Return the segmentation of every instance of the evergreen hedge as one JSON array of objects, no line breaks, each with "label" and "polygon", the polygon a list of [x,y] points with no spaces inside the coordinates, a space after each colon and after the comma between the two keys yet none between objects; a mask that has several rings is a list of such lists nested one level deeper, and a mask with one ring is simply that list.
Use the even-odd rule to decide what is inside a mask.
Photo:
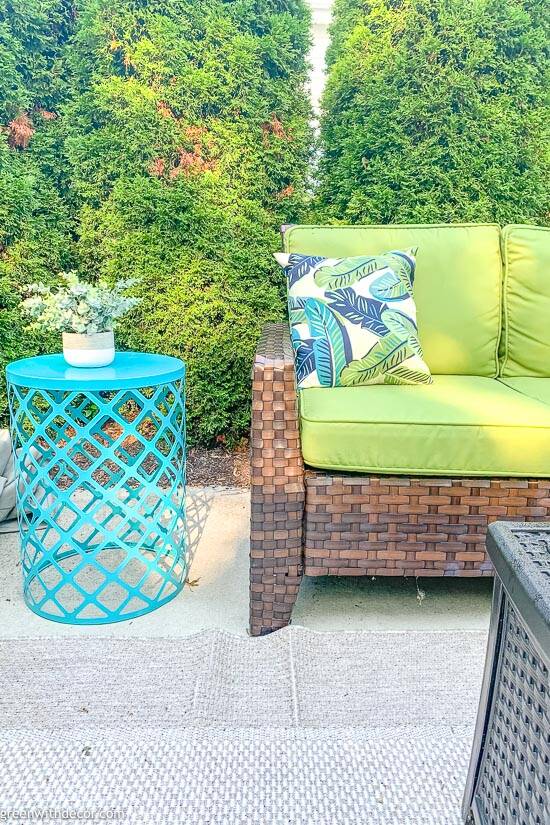
[{"label": "evergreen hedge", "polygon": [[477,221],[548,223],[550,218],[549,187],[550,159],[548,85],[549,6],[545,0],[336,0],[329,57],[329,74],[323,101],[322,148],[317,218],[369,223]]},{"label": "evergreen hedge", "polygon": [[19,310],[21,285],[40,279],[51,282],[59,270],[70,267],[72,260],[71,248],[72,226],[70,211],[64,198],[67,188],[61,125],[57,113],[65,98],[67,85],[64,75],[63,53],[72,23],[72,12],[68,3],[57,0],[0,0],[0,371],[0,412],[5,422],[7,414],[4,380],[5,364],[11,360],[36,353],[41,344],[52,345],[52,340],[41,341],[25,332]]},{"label": "evergreen hedge", "polygon": [[[31,64],[39,72],[51,73],[48,61],[63,64],[58,99],[43,101],[27,71],[23,71],[23,90],[1,122],[25,112],[35,130],[26,147],[1,146],[11,176],[28,178],[31,192],[19,210],[26,227],[15,226],[4,244],[2,270],[11,284],[35,279],[69,264],[92,277],[138,276],[141,304],[119,331],[118,341],[126,347],[183,356],[188,366],[188,422],[191,441],[234,440],[245,430],[249,416],[249,372],[255,344],[264,321],[284,318],[283,281],[270,253],[279,246],[278,226],[295,219],[305,200],[305,182],[310,149],[309,104],[304,87],[310,20],[304,0],[103,0],[77,0],[73,3],[33,0],[28,23],[36,32],[47,3],[60,15],[67,14],[67,27],[58,27],[60,44],[52,44],[47,26],[33,39]],[[40,240],[41,263],[19,246]],[[0,192],[0,214],[13,211],[9,193]],[[42,109],[56,113],[53,120],[39,116]],[[37,343],[26,339],[20,347],[29,350]],[[11,320],[4,316],[0,326],[6,328]],[[18,0],[22,11],[29,0]],[[21,29],[14,22],[11,35]]]}]

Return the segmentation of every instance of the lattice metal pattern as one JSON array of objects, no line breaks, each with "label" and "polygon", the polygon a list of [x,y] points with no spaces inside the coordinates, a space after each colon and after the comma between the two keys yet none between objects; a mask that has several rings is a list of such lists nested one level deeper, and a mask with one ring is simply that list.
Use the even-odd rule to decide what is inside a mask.
[{"label": "lattice metal pattern", "polygon": [[19,477],[17,492],[22,545],[22,561],[25,600],[30,608],[41,616],[66,623],[97,624],[131,618],[150,611],[174,597],[183,586],[187,565],[185,542],[185,437],[184,378],[171,383],[136,389],[94,391],[44,390],[9,384],[9,394],[13,439]]},{"label": "lattice metal pattern", "polygon": [[548,594],[550,598],[550,532],[547,530],[529,530],[513,529],[514,535],[522,545],[523,552],[537,569],[538,574],[545,580],[545,585],[548,589]]},{"label": "lattice metal pattern", "polygon": [[504,618],[500,677],[497,682],[492,719],[487,734],[476,797],[479,811],[484,815],[484,825],[547,825],[550,821],[550,794],[548,785],[550,780],[550,685],[548,665],[539,654],[526,628],[511,603],[507,601]]}]

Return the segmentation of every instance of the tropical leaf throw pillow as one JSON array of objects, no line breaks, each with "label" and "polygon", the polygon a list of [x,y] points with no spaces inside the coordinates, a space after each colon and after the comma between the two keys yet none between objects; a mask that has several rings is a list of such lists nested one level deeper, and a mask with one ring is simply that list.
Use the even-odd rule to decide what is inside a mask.
[{"label": "tropical leaf throw pillow", "polygon": [[275,257],[283,267],[287,276],[289,313],[298,387],[356,386],[370,384],[427,384],[433,381],[423,357],[416,321],[416,309],[412,293],[415,269],[415,249],[404,252],[394,251],[382,255],[341,258],[326,258],[308,255],[275,253]]}]

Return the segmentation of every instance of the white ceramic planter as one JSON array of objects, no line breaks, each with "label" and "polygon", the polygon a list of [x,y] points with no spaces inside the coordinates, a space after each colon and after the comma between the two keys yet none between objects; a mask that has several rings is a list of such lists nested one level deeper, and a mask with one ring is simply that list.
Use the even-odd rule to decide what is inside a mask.
[{"label": "white ceramic planter", "polygon": [[95,368],[109,365],[114,360],[115,354],[114,335],[112,330],[93,334],[63,333],[63,354],[66,361],[70,366],[85,368]]}]

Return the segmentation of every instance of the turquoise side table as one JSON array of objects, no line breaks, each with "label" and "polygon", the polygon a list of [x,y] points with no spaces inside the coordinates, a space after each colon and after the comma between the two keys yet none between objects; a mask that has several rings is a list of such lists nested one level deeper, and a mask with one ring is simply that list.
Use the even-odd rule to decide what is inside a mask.
[{"label": "turquoise side table", "polygon": [[174,598],[184,585],[187,569],[185,523],[185,364],[177,358],[133,352],[119,353],[108,367],[88,369],[70,367],[60,354],[23,359],[9,364],[7,372],[12,438],[15,454],[24,597],[29,609],[45,618],[71,624],[102,624],[133,618],[150,612]]}]

